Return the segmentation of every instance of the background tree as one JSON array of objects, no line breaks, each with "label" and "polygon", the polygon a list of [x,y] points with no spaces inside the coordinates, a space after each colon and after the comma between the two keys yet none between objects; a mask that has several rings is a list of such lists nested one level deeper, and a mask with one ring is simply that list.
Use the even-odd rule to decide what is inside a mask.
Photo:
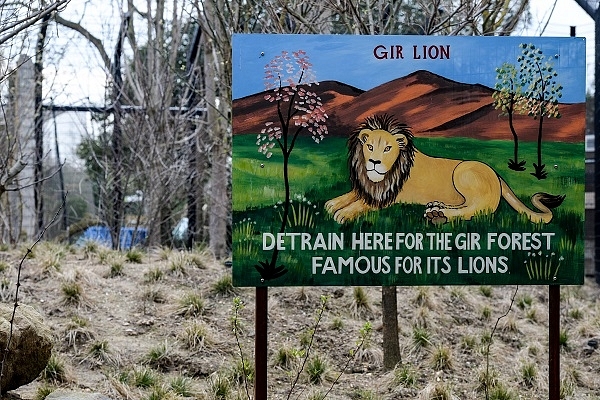
[{"label": "background tree", "polygon": [[419,0],[413,1],[397,0],[389,1],[373,0],[349,1],[329,0],[325,3],[331,11],[335,31],[341,33],[368,34],[408,34],[431,35],[441,34],[448,35],[509,35],[514,31],[518,24],[528,16],[529,0],[485,0],[479,1],[457,0]]},{"label": "background tree", "polygon": [[510,130],[513,137],[514,147],[514,154],[513,159],[509,159],[508,164],[509,168],[516,171],[521,171],[525,170],[526,160],[518,160],[518,136],[514,126],[513,119],[515,113],[520,113],[519,103],[522,99],[522,86],[518,84],[517,77],[517,70],[513,64],[505,63],[502,66],[496,69],[497,75],[495,87],[495,91],[492,95],[495,108],[500,110],[502,115],[508,116],[508,121]]},{"label": "background tree", "polygon": [[524,43],[520,45],[523,53],[516,59],[519,64],[519,78],[524,88],[524,96],[522,106],[529,116],[539,120],[537,142],[537,163],[533,163],[535,171],[531,174],[541,180],[547,177],[545,166],[542,162],[542,147],[543,125],[544,117],[549,117],[560,118],[560,114],[558,108],[558,102],[562,95],[562,86],[558,83],[556,79],[558,75],[554,67],[554,63],[557,59],[559,55],[544,56],[543,51],[532,44],[526,44]]},{"label": "background tree", "polygon": [[[169,244],[172,228],[181,216],[185,205],[187,162],[189,151],[188,142],[197,140],[198,130],[189,131],[189,122],[198,118],[199,103],[190,104],[187,100],[190,93],[199,90],[189,84],[190,74],[186,75],[185,54],[189,45],[191,25],[188,17],[193,7],[188,1],[173,9],[171,2],[157,1],[149,11],[142,11],[130,0],[124,15],[131,23],[122,23],[123,30],[116,44],[122,43],[123,55],[119,56],[116,49],[113,61],[109,58],[103,41],[95,37],[83,25],[58,17],[61,24],[78,32],[96,48],[109,75],[112,105],[108,109],[112,114],[113,124],[104,124],[101,134],[83,141],[80,153],[87,155],[87,169],[94,172],[103,216],[115,234],[124,223],[138,225],[143,224],[149,228],[149,244]],[[142,192],[141,204],[133,214],[127,211],[125,195]],[[169,24],[165,24],[167,10],[170,10]],[[197,70],[196,58],[189,70]],[[126,55],[127,62],[119,65]],[[142,28],[144,35],[136,33]],[[125,77],[120,84],[119,76]],[[120,124],[114,124],[116,117]]]},{"label": "background tree", "polygon": [[[0,241],[16,241],[23,226],[15,226],[15,221],[23,219],[17,218],[11,210],[23,208],[22,199],[19,195],[23,187],[39,186],[45,178],[41,172],[41,146],[30,148],[24,144],[31,138],[25,137],[18,133],[19,126],[15,125],[12,112],[6,108],[10,94],[8,88],[9,77],[14,76],[14,72],[32,60],[28,55],[33,51],[38,65],[42,63],[42,53],[45,47],[45,27],[54,14],[68,4],[69,0],[41,1],[14,1],[0,0],[0,7],[0,147],[2,151],[0,155]],[[21,174],[26,167],[38,165],[37,173],[32,180],[25,179]],[[6,192],[13,192],[20,203],[16,205],[7,198]],[[41,89],[41,74],[37,74],[37,80]],[[34,113],[40,117],[42,110],[38,108]],[[35,93],[41,99],[39,88]]]}]

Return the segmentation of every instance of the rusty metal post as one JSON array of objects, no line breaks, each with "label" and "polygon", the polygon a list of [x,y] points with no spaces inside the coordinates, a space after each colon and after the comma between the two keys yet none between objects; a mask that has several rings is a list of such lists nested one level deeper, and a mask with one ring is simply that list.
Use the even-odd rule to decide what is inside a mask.
[{"label": "rusty metal post", "polygon": [[549,400],[560,400],[560,339],[560,285],[550,285],[549,288]]},{"label": "rusty metal post", "polygon": [[267,400],[267,348],[268,304],[268,287],[256,287],[255,315],[255,373],[254,396],[255,400]]}]

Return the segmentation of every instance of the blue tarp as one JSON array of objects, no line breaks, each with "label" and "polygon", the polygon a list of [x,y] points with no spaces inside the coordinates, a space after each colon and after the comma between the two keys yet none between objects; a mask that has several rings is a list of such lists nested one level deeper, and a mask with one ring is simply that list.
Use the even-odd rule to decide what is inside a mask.
[{"label": "blue tarp", "polygon": [[[108,227],[102,226],[92,226],[87,228],[79,238],[76,243],[77,246],[81,246],[85,244],[86,241],[94,241],[101,245],[108,247],[112,247],[112,241]],[[125,250],[129,249],[133,246],[142,245],[145,241],[147,237],[147,229],[139,227],[138,228],[122,227],[120,234],[120,248]],[[134,234],[135,232],[135,240],[133,240]]]}]

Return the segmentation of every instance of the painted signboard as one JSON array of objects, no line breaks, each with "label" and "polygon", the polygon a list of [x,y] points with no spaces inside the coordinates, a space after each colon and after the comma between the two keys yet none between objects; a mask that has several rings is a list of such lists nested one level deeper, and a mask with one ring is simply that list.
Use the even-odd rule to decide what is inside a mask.
[{"label": "painted signboard", "polygon": [[581,284],[583,280],[585,77],[585,40],[579,38],[297,35],[233,35],[233,281],[238,286],[545,284]]}]

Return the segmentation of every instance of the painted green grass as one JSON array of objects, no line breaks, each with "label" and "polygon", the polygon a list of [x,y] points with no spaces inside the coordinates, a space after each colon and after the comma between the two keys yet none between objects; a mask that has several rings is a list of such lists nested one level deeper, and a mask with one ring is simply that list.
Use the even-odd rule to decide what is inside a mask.
[{"label": "painted green grass", "polygon": [[[366,214],[351,223],[339,225],[324,210],[324,202],[350,190],[346,164],[347,152],[345,139],[332,137],[317,145],[308,138],[300,138],[290,158],[290,178],[293,218],[288,221],[286,232],[310,233],[314,236],[318,232],[332,232],[350,237],[353,232],[464,232],[486,234],[491,230],[497,232],[555,232],[560,239],[552,241],[552,249],[543,252],[509,251],[490,254],[496,256],[505,255],[510,257],[511,273],[499,275],[460,276],[456,274],[404,274],[400,279],[397,275],[357,274],[330,275],[326,277],[312,274],[311,264],[313,256],[349,257],[349,251],[313,251],[287,250],[281,253],[277,262],[286,266],[289,274],[270,284],[283,285],[370,285],[393,284],[413,285],[432,284],[507,284],[527,281],[533,284],[573,283],[573,276],[580,276],[583,266],[584,144],[549,143],[544,146],[543,158],[549,173],[548,179],[539,181],[527,171],[516,172],[507,168],[507,159],[512,156],[512,141],[481,141],[465,138],[416,139],[417,148],[426,154],[442,157],[482,160],[494,168],[507,182],[521,199],[530,207],[529,196],[538,191],[567,195],[565,201],[555,212],[554,220],[548,225],[533,224],[502,201],[497,212],[491,215],[477,216],[470,221],[456,221],[440,226],[433,226],[424,221],[422,205],[399,205]],[[277,232],[281,222],[281,203],[284,198],[281,157],[276,151],[269,160],[256,151],[254,136],[234,136],[233,180],[234,190],[233,251],[235,284],[252,286],[265,284],[252,266],[269,258],[271,251],[262,251],[262,232]],[[486,255],[490,252],[442,251],[426,249],[417,253],[410,251],[394,251],[391,256],[409,257],[418,254],[421,258],[449,256],[453,258]],[[519,156],[526,159],[529,170],[536,156],[536,143],[521,143]]]},{"label": "painted green grass", "polygon": [[[483,141],[466,138],[418,138],[414,141],[419,150],[431,156],[485,161],[496,171],[526,203],[532,194],[540,191],[568,195],[560,208],[581,212],[584,199],[584,148],[582,143],[551,143],[544,146],[543,160],[549,172],[549,178],[541,181],[529,174],[532,170],[531,163],[536,160],[536,144],[530,142],[520,143],[520,157],[527,159],[528,170],[521,172],[511,171],[507,166],[507,159],[512,156],[512,142],[495,140]],[[291,193],[304,194],[315,191],[316,200],[325,200],[350,190],[346,164],[347,156],[346,139],[337,137],[329,137],[319,144],[314,143],[311,139],[302,137],[291,155],[290,162]],[[234,140],[233,180],[234,190],[234,211],[240,211],[255,207],[262,207],[275,204],[284,199],[282,156],[275,148],[271,158],[267,158],[256,150],[255,135],[235,135]]]},{"label": "painted green grass", "polygon": [[[285,199],[283,183],[282,153],[275,147],[272,157],[268,158],[257,151],[254,135],[234,136],[233,186],[234,184],[233,200],[234,210],[244,210],[251,207],[260,207],[274,204]],[[318,186],[321,187],[330,186],[345,179],[346,172],[340,167],[345,167],[346,161],[345,142],[339,138],[319,144],[314,143],[310,138],[299,138],[298,143],[292,153],[290,160],[289,172],[291,179],[291,194],[303,194]],[[332,145],[340,146],[341,151],[336,152],[332,151]]]}]

